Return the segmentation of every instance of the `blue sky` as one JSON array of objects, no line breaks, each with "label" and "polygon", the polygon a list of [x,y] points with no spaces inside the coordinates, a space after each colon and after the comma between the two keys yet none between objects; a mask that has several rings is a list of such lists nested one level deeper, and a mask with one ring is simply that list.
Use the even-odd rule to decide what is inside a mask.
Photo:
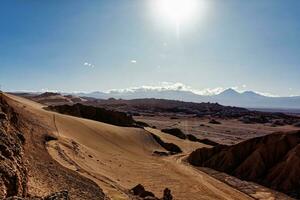
[{"label": "blue sky", "polygon": [[194,89],[238,87],[246,86],[245,89],[275,94],[283,96],[300,95],[300,0],[253,0],[249,1],[239,0],[202,0],[207,8],[201,18],[193,23],[182,26],[179,38],[176,32],[176,28],[162,22],[154,12],[150,0],[92,0],[88,1],[80,0],[51,0],[47,1],[29,0],[8,0],[1,1],[0,14],[0,82],[4,90],[21,90],[40,91],[44,89],[64,91],[98,91],[146,85],[154,85],[164,82],[178,82],[183,83]]}]

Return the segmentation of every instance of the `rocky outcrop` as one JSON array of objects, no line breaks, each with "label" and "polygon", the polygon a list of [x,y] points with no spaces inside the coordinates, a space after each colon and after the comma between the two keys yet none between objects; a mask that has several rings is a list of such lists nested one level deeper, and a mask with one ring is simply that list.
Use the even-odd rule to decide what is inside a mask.
[{"label": "rocky outcrop", "polygon": [[172,197],[171,190],[169,188],[165,188],[164,193],[163,191],[163,196],[162,200],[173,200],[173,195]]},{"label": "rocky outcrop", "polygon": [[111,124],[119,126],[130,127],[134,127],[139,126],[130,115],[125,114],[127,113],[103,109],[105,108],[100,108],[92,106],[88,106],[80,104],[77,104],[73,105],[69,105],[53,106],[49,106],[47,109],[58,112],[60,113],[74,116],[93,120],[97,121]]},{"label": "rocky outcrop", "polygon": [[23,158],[24,153],[23,144],[25,140],[22,134],[15,127],[18,123],[17,119],[17,115],[8,105],[0,94],[0,111],[1,115],[0,120],[0,173],[0,199],[2,199],[11,196],[23,196],[27,194],[26,181],[27,183],[27,171],[24,159]]},{"label": "rocky outcrop", "polygon": [[171,190],[167,188],[164,189],[163,193],[163,197],[161,198],[160,199],[155,196],[152,192],[145,190],[144,186],[140,184],[138,184],[138,185],[131,189],[129,192],[133,195],[137,197],[141,200],[173,200],[173,197],[171,193]]},{"label": "rocky outcrop", "polygon": [[182,150],[176,145],[172,143],[167,143],[163,141],[160,137],[152,133],[151,134],[152,136],[157,143],[165,149],[172,155],[175,154],[182,153]]},{"label": "rocky outcrop", "polygon": [[144,187],[140,184],[138,184],[138,185],[131,189],[130,192],[135,196],[137,196],[144,199],[146,198],[148,199],[150,197],[154,199],[154,198],[158,200],[152,192],[148,191],[146,191]]},{"label": "rocky outcrop", "polygon": [[286,133],[278,133],[256,138],[231,146],[227,146],[219,145],[213,148],[204,148],[198,149],[190,154],[188,158],[188,162],[193,165],[198,166],[211,168],[237,177],[243,180],[252,181],[285,193],[294,197],[300,198],[300,131],[296,132]]},{"label": "rocky outcrop", "polygon": [[173,128],[169,129],[163,129],[161,130],[162,132],[167,133],[174,136],[179,138],[182,139],[186,139],[187,137],[180,129],[176,128]]},{"label": "rocky outcrop", "polygon": [[[48,129],[38,122],[37,118],[33,118],[32,114],[25,111],[22,105],[3,94],[0,94],[0,111],[1,115],[0,124],[0,199],[40,200],[56,200],[79,199],[108,199],[100,188],[92,181],[74,172],[63,167],[54,161],[50,156],[45,147],[46,141],[57,140],[50,133]],[[52,195],[45,196],[50,193]]]},{"label": "rocky outcrop", "polygon": [[176,137],[180,139],[187,140],[194,142],[197,142],[205,144],[212,146],[215,146],[219,144],[211,140],[207,139],[200,139],[195,136],[191,134],[186,134],[179,129],[177,128],[172,128],[170,129],[162,129],[161,131],[164,133],[166,133]]},{"label": "rocky outcrop", "polygon": [[273,125],[273,126],[277,126],[292,125],[300,122],[300,118],[298,116],[290,115],[282,113],[277,113],[263,112],[255,111],[251,111],[247,113],[246,113],[239,118],[240,121],[246,124],[265,124],[269,123]]}]

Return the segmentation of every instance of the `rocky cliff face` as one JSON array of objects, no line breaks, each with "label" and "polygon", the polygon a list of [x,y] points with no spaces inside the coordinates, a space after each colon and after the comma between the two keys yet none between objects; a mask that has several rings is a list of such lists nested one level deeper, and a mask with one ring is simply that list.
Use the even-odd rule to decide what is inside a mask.
[{"label": "rocky cliff face", "polygon": [[293,197],[300,198],[300,131],[288,133],[281,133],[273,134],[253,139],[231,146],[220,146],[220,145],[210,149],[206,148],[199,149],[191,153],[188,160],[192,165],[211,168],[237,177],[243,180],[253,181],[276,190],[283,192]]},{"label": "rocky cliff face", "polygon": [[11,196],[25,196],[27,192],[26,186],[27,178],[27,171],[24,159],[23,158],[24,153],[23,144],[25,140],[23,134],[19,132],[16,128],[18,122],[17,115],[8,105],[0,95],[0,161],[0,199]]},{"label": "rocky cliff face", "polygon": [[5,95],[0,93],[0,199],[9,200],[58,200],[81,199],[108,199],[100,188],[92,181],[70,170],[66,169],[54,161],[48,153],[45,147],[45,137],[48,133],[48,129],[43,127],[34,117],[28,110],[24,110],[25,106],[16,102]]}]

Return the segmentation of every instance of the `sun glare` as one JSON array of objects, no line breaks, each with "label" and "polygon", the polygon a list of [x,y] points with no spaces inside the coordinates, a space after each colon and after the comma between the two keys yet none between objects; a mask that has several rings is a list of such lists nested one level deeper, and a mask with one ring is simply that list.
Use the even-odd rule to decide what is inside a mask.
[{"label": "sun glare", "polygon": [[179,25],[185,24],[190,22],[196,18],[200,11],[201,12],[202,12],[203,6],[203,0],[155,0],[155,11],[159,18],[167,22],[178,26]]}]

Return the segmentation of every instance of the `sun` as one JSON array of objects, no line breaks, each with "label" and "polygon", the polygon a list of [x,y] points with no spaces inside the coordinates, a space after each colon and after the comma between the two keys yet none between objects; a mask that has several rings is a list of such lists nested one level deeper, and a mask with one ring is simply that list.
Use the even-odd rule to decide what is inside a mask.
[{"label": "sun", "polygon": [[200,12],[203,7],[203,0],[154,0],[155,5],[155,11],[159,18],[169,23],[177,25],[177,26],[191,22],[192,20],[196,18],[198,13]]}]

